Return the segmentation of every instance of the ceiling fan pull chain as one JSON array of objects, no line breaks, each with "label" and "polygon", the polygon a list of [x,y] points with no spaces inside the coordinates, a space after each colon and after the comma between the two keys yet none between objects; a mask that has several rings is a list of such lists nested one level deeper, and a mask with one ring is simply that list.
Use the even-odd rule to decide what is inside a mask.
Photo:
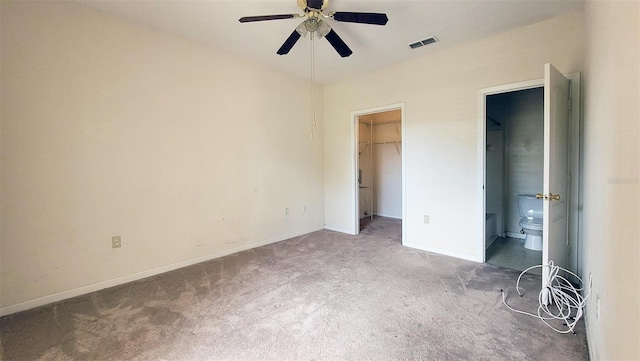
[{"label": "ceiling fan pull chain", "polygon": [[312,33],[310,37],[311,43],[310,47],[311,57],[310,55],[311,61],[311,90],[312,112],[312,123],[311,138],[314,138],[314,127],[316,126],[315,109],[316,104],[315,97],[315,73],[314,50],[314,37]]}]

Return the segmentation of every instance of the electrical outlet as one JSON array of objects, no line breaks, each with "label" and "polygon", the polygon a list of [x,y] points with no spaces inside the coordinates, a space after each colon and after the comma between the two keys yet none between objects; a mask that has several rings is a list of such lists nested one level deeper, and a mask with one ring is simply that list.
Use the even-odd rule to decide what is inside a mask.
[{"label": "electrical outlet", "polygon": [[429,224],[430,222],[430,220],[429,215],[424,215],[424,224]]},{"label": "electrical outlet", "polygon": [[285,215],[289,215],[289,209],[287,206],[285,209]]},{"label": "electrical outlet", "polygon": [[595,315],[596,320],[599,321],[600,313],[600,300],[599,295],[596,295]]},{"label": "electrical outlet", "polygon": [[121,246],[121,236],[113,236],[112,239],[112,248],[120,248]]}]

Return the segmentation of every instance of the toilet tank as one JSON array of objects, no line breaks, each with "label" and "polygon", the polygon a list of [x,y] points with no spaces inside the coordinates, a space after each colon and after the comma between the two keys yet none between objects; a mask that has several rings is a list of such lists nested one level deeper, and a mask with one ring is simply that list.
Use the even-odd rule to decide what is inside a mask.
[{"label": "toilet tank", "polygon": [[520,216],[528,218],[543,218],[543,206],[542,199],[537,199],[535,195],[531,194],[517,194]]}]

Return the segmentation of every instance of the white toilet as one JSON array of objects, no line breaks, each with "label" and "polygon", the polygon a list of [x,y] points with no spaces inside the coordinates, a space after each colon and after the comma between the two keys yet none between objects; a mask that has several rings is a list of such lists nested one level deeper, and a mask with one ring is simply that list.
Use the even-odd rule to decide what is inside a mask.
[{"label": "white toilet", "polygon": [[521,233],[525,234],[526,238],[525,239],[524,247],[531,250],[542,251],[543,219],[543,206],[542,199],[537,199],[535,195],[525,194],[517,195],[519,208],[521,219],[519,224],[522,228]]}]

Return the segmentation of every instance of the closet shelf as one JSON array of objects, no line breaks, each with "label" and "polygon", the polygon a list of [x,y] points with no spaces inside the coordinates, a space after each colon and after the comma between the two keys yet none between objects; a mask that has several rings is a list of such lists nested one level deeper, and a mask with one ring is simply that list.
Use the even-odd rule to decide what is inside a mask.
[{"label": "closet shelf", "polygon": [[387,141],[383,142],[376,142],[372,143],[375,145],[380,144],[398,144],[403,142],[401,141]]}]

